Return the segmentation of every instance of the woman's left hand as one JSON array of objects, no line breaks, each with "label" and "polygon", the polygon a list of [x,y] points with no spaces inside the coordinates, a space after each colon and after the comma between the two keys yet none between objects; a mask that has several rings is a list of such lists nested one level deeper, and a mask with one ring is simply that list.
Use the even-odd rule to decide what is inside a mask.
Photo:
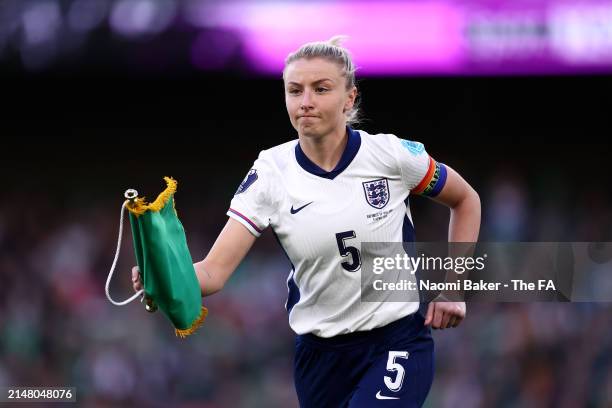
[{"label": "woman's left hand", "polygon": [[434,329],[441,329],[457,327],[465,317],[466,313],[466,306],[465,302],[433,301],[429,303],[424,325],[430,325]]}]

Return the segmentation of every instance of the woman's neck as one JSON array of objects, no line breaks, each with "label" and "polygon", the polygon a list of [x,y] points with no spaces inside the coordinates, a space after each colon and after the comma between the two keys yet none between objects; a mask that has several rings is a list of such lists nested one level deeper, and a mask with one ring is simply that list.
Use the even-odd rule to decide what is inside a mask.
[{"label": "woman's neck", "polygon": [[348,136],[346,128],[342,127],[335,130],[331,133],[318,138],[301,136],[299,138],[300,147],[306,156],[315,164],[322,169],[328,172],[333,170],[337,165],[341,158],[347,144]]}]

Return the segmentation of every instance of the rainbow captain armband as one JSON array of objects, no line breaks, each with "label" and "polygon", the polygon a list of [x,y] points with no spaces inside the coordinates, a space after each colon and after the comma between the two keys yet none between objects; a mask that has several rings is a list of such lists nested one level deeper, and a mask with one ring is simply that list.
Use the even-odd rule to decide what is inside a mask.
[{"label": "rainbow captain armband", "polygon": [[444,164],[436,162],[433,158],[429,157],[429,166],[426,174],[419,184],[413,189],[410,191],[414,194],[422,195],[430,197],[436,197],[441,191],[446,183],[447,175],[447,170]]}]

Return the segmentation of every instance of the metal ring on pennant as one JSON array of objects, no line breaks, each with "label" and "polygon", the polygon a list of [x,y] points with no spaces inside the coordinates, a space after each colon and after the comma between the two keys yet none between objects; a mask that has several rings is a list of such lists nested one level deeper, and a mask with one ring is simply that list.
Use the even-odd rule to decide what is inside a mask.
[{"label": "metal ring on pennant", "polygon": [[137,190],[133,189],[127,189],[124,194],[124,197],[129,200],[132,201],[138,197],[138,193]]}]

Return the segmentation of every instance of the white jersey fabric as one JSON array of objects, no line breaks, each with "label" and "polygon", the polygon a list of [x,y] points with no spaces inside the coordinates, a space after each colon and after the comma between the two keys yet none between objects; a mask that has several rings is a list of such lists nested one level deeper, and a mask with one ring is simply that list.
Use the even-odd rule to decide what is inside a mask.
[{"label": "white jersey fabric", "polygon": [[296,139],[261,152],[233,198],[227,214],[242,224],[257,237],[270,225],[293,266],[287,280],[289,293],[286,305],[291,328],[298,334],[311,333],[322,338],[380,327],[419,310],[418,298],[411,302],[360,302],[361,281],[360,260],[361,242],[403,242],[414,241],[414,231],[407,198],[411,192],[433,196],[440,192],[446,180],[446,169],[429,156],[421,143],[403,140],[391,134],[373,135],[347,127],[348,143],[336,168],[329,172],[318,167],[305,155]]}]

